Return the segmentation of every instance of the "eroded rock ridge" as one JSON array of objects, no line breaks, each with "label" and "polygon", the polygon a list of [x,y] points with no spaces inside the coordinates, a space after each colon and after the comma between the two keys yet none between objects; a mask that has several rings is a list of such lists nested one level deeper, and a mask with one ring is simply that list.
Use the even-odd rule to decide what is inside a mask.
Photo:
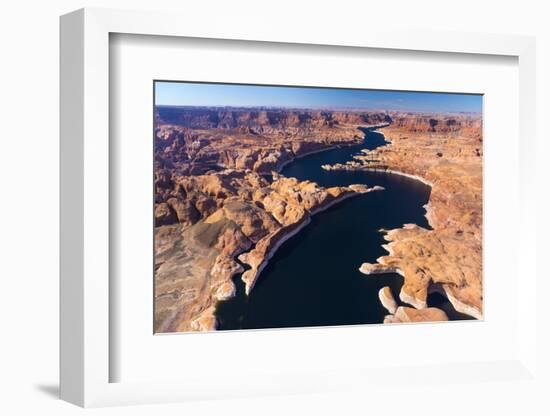
[{"label": "eroded rock ridge", "polygon": [[436,115],[392,114],[393,123],[382,131],[390,144],[371,151],[365,151],[349,163],[322,167],[328,170],[380,170],[413,177],[431,185],[431,192],[426,215],[432,229],[428,230],[413,224],[407,224],[403,228],[386,231],[385,239],[389,242],[385,247],[389,254],[379,258],[375,264],[364,263],[359,270],[368,275],[389,272],[396,272],[404,276],[404,284],[399,295],[400,299],[420,310],[427,308],[427,296],[432,291],[440,292],[448,298],[456,310],[478,319],[483,318],[482,261],[482,164],[483,150],[481,117],[476,115]]},{"label": "eroded rock ridge", "polygon": [[248,294],[252,290],[260,273],[279,246],[309,223],[311,216],[344,199],[381,188],[370,188],[360,184],[343,187],[323,188],[312,182],[283,177],[277,173],[284,164],[304,155],[340,146],[361,143],[364,134],[359,127],[387,126],[391,119],[386,113],[329,112],[294,110],[265,110],[157,107],[155,141],[155,332],[205,331],[216,329],[215,306],[218,301],[228,299],[235,295],[234,275],[240,272]]}]

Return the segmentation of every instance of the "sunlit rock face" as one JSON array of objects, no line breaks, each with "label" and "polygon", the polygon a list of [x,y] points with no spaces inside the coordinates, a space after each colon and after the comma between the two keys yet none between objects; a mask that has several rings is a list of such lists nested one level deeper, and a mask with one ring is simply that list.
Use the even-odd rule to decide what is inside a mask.
[{"label": "sunlit rock face", "polygon": [[283,177],[275,173],[286,163],[306,154],[340,146],[360,143],[364,135],[357,127],[388,125],[392,118],[383,113],[358,113],[281,110],[241,110],[159,107],[156,115],[155,138],[155,332],[204,331],[216,329],[215,303],[236,295],[232,277],[239,272],[249,294],[266,263],[280,245],[309,222],[311,216],[344,199],[381,188],[369,188],[364,185],[355,185],[325,189],[312,182]]},{"label": "sunlit rock face", "polygon": [[402,228],[388,231],[386,235],[388,255],[378,259],[376,264],[363,264],[360,270],[366,274],[394,271],[403,275],[405,283],[399,295],[401,300],[419,309],[427,308],[427,294],[436,289],[446,295],[457,311],[481,320],[483,313],[482,266],[482,164],[483,150],[481,117],[471,115],[434,115],[392,114],[393,124],[381,130],[390,144],[356,157],[354,161],[338,166],[325,166],[327,170],[347,169],[356,170],[383,170],[414,177],[432,186],[426,215],[432,228],[428,230],[414,225],[406,225]]},{"label": "sunlit rock face", "polygon": [[328,170],[383,170],[414,177],[430,185],[431,193],[426,215],[432,229],[426,229],[410,224],[398,229],[385,231],[387,254],[374,263],[364,263],[359,270],[366,274],[396,272],[404,276],[404,285],[397,297],[409,306],[398,306],[390,291],[380,290],[380,301],[389,311],[385,323],[447,320],[444,311],[427,307],[427,297],[433,290],[444,294],[458,311],[479,319],[483,317],[482,276],[482,162],[483,150],[481,117],[469,115],[340,112],[159,108],[156,117],[155,144],[155,330],[160,332],[216,330],[215,303],[235,295],[232,277],[239,272],[249,294],[266,263],[281,244],[309,223],[311,216],[334,203],[357,194],[379,189],[356,185],[325,189],[312,182],[283,177],[275,174],[283,165],[300,156],[336,146],[355,144],[361,141],[360,126],[386,126],[381,130],[390,144],[362,154],[346,164],[322,167]]}]

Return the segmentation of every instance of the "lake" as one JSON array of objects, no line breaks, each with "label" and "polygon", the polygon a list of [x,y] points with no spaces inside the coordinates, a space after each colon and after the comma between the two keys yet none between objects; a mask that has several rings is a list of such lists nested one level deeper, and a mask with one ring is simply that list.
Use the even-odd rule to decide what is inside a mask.
[{"label": "lake", "polygon": [[[393,273],[370,276],[360,273],[358,269],[363,262],[375,262],[378,257],[388,254],[381,245],[385,243],[381,229],[399,228],[409,222],[430,229],[423,207],[430,197],[430,187],[415,179],[383,172],[347,171],[325,171],[320,167],[325,164],[344,163],[364,149],[372,149],[387,144],[380,132],[363,129],[365,136],[362,144],[337,148],[296,159],[282,170],[281,175],[315,182],[324,187],[364,184],[370,186],[381,185],[385,190],[365,194],[342,201],[329,209],[313,216],[310,224],[282,245],[261,273],[250,295],[246,296],[240,274],[233,277],[238,291],[235,297],[218,304],[216,314],[219,330],[345,325],[382,323],[387,312],[378,299],[378,290],[386,285],[390,287],[398,304],[405,305],[397,298],[404,279],[400,275]],[[428,305],[444,309],[451,320],[473,319],[456,311],[444,296],[435,293],[428,296]]]}]

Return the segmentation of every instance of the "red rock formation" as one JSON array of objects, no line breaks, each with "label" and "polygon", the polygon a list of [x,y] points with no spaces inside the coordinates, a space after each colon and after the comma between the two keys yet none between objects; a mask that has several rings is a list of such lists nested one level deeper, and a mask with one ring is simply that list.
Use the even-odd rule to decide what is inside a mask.
[{"label": "red rock formation", "polygon": [[156,119],[155,143],[155,331],[161,332],[214,330],[216,326],[214,314],[216,301],[232,297],[236,291],[231,277],[243,270],[236,257],[251,267],[241,276],[249,292],[263,267],[278,246],[307,223],[311,215],[346,197],[373,190],[361,185],[324,189],[313,183],[284,178],[274,174],[272,184],[261,175],[277,171],[285,163],[299,156],[331,147],[358,143],[364,137],[357,127],[389,122],[388,116],[380,113],[367,114],[320,111],[253,110],[158,107]]},{"label": "red rock formation", "polygon": [[400,294],[401,300],[422,310],[427,307],[427,294],[435,287],[440,288],[457,310],[481,320],[483,313],[482,267],[482,147],[481,117],[477,116],[456,115],[442,115],[392,114],[394,124],[382,130],[390,144],[376,149],[344,165],[324,166],[325,169],[368,169],[387,170],[415,177],[429,184],[432,188],[426,215],[433,230],[427,230],[415,225],[406,225],[402,228],[388,231],[386,235],[388,255],[380,257],[375,264],[364,263],[359,270],[366,274],[396,272],[404,275],[404,284]]},{"label": "red rock formation", "polygon": [[[310,216],[347,197],[380,189],[358,185],[325,189],[314,183],[275,175],[273,183],[269,184],[257,174],[252,172],[232,172],[227,174],[211,173],[211,178],[193,177],[190,183],[196,192],[205,192],[218,198],[221,206],[214,212],[187,228],[183,223],[156,227],[155,320],[155,330],[161,332],[216,329],[213,313],[216,302],[234,295],[235,290],[231,277],[244,269],[234,260],[237,256],[241,262],[249,265],[250,269],[243,273],[242,278],[249,293],[266,263],[282,243],[309,222]],[[187,182],[183,187],[189,195],[190,189]],[[165,207],[166,203],[159,203],[158,207]]]}]

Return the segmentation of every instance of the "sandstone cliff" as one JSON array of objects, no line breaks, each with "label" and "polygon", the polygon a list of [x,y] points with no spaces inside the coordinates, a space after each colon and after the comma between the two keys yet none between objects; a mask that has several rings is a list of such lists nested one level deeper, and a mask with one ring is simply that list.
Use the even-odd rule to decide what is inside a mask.
[{"label": "sandstone cliff", "polygon": [[357,127],[386,124],[391,120],[383,113],[362,113],[241,110],[157,107],[155,139],[155,332],[204,331],[216,329],[215,303],[235,295],[233,276],[244,271],[243,264],[249,268],[242,275],[247,293],[251,291],[262,269],[278,247],[310,221],[310,216],[345,198],[378,189],[359,185],[325,189],[314,183],[280,176],[276,172],[283,164],[301,155],[341,145],[357,144],[364,135]]},{"label": "sandstone cliff", "polygon": [[275,175],[273,182],[269,183],[255,172],[224,171],[198,177],[194,189],[206,191],[214,197],[216,209],[210,213],[206,211],[199,213],[205,216],[190,226],[185,222],[156,227],[155,240],[156,255],[155,260],[155,331],[166,332],[215,329],[214,307],[217,301],[227,299],[236,294],[232,276],[244,271],[242,264],[248,265],[249,269],[241,275],[248,294],[251,291],[263,267],[279,246],[309,222],[310,216],[347,197],[381,189],[380,187],[370,188],[360,185],[345,187],[323,188],[314,183]]},{"label": "sandstone cliff", "polygon": [[160,175],[156,179],[157,188],[163,188],[170,183],[170,171],[185,175],[203,174],[211,170],[219,170],[224,168],[245,169],[268,173],[279,168],[282,164],[298,156],[333,146],[358,143],[364,136],[356,127],[386,124],[392,121],[387,114],[379,113],[356,113],[279,110],[253,110],[164,107],[158,107],[155,132],[155,155],[156,171]]},{"label": "sandstone cliff", "polygon": [[404,276],[404,283],[400,295],[401,300],[421,310],[427,307],[427,294],[434,289],[443,292],[458,311],[479,319],[483,317],[482,262],[482,157],[483,153],[481,119],[474,116],[431,116],[392,114],[393,124],[382,131],[390,144],[356,157],[356,160],[343,165],[325,166],[325,169],[351,169],[384,170],[415,177],[429,184],[432,188],[426,215],[433,230],[428,230],[409,224],[400,229],[387,231],[385,238],[389,242],[385,247],[389,254],[380,258],[375,264],[364,263],[359,270],[366,274],[397,272]]},{"label": "sandstone cliff", "polygon": [[233,276],[241,272],[247,293],[252,290],[266,263],[281,244],[308,224],[312,215],[345,198],[378,189],[357,185],[324,189],[315,183],[282,177],[276,173],[282,165],[304,154],[334,147],[359,143],[363,136],[357,127],[392,124],[382,130],[390,144],[359,156],[348,164],[324,167],[328,169],[372,169],[389,170],[419,178],[433,187],[426,213],[432,230],[410,225],[386,232],[388,254],[373,264],[364,263],[360,270],[366,274],[393,271],[404,275],[404,284],[399,294],[400,300],[412,306],[398,306],[388,288],[380,293],[380,300],[389,312],[385,322],[409,322],[447,320],[444,311],[427,307],[427,293],[438,291],[446,295],[457,310],[479,319],[483,315],[481,243],[482,208],[481,189],[482,134],[480,118],[467,115],[443,115],[396,113],[323,112],[319,111],[182,108],[157,108],[155,138],[155,331],[163,332],[216,329],[215,304],[235,295]]}]

